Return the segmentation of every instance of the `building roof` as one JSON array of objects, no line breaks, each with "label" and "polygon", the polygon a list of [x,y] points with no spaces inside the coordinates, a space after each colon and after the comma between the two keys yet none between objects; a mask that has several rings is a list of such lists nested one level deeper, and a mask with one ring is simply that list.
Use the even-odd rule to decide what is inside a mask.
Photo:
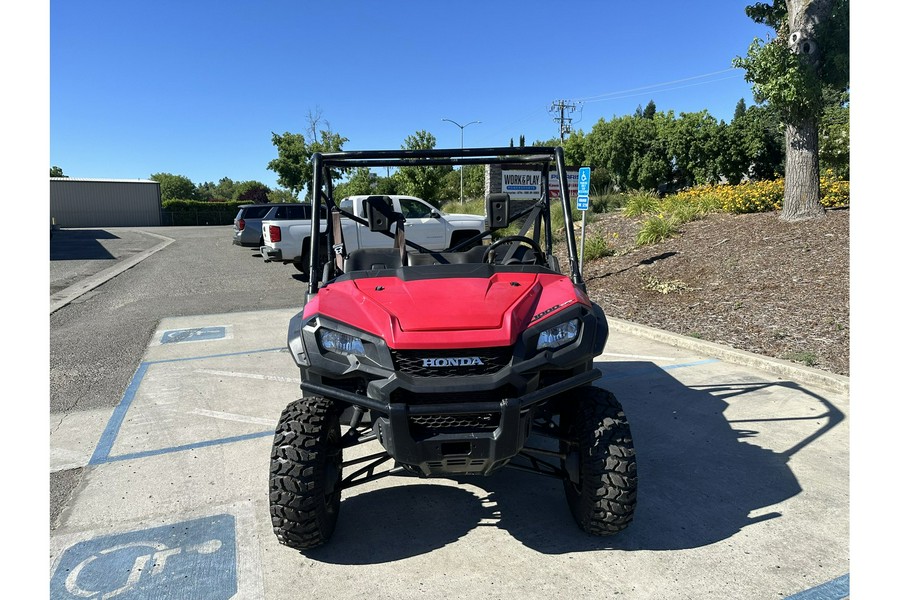
[{"label": "building roof", "polygon": [[89,182],[112,183],[143,183],[160,184],[157,181],[149,179],[113,179],[91,178],[56,177],[50,177],[50,181],[74,181]]}]

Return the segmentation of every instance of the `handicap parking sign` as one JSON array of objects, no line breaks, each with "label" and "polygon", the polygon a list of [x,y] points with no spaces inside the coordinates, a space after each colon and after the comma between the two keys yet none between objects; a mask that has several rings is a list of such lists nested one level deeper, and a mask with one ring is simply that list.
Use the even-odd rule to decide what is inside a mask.
[{"label": "handicap parking sign", "polygon": [[121,600],[225,600],[237,594],[237,577],[235,519],[233,515],[223,514],[149,529],[101,537],[75,544],[64,552],[50,581],[50,596],[52,600],[72,599]]},{"label": "handicap parking sign", "polygon": [[578,184],[577,209],[584,211],[588,209],[589,205],[590,177],[591,167],[582,167],[579,169]]}]

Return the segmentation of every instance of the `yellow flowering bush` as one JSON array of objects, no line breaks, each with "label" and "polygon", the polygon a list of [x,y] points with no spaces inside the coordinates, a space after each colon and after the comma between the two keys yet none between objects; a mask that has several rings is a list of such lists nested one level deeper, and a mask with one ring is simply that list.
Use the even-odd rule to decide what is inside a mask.
[{"label": "yellow flowering bush", "polygon": [[[666,199],[672,202],[682,202],[703,203],[705,212],[717,209],[727,212],[740,214],[781,210],[784,196],[784,178],[774,180],[751,182],[743,182],[737,185],[698,186],[680,192]],[[825,170],[820,177],[821,203],[827,208],[849,206],[849,181],[838,180],[831,170]]]},{"label": "yellow flowering bush", "polygon": [[822,175],[820,182],[821,204],[827,208],[849,206],[850,192],[850,182],[845,180],[839,180],[831,169],[826,169]]}]

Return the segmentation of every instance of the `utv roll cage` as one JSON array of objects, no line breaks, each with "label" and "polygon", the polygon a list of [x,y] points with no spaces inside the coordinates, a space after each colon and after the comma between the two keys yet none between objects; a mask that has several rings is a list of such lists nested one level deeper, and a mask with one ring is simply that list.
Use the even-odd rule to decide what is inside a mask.
[{"label": "utv roll cage", "polygon": [[[339,239],[336,243],[334,222],[340,221],[325,217],[347,218],[395,239],[399,236],[406,245],[422,253],[428,250],[408,240],[402,235],[402,216],[393,234],[390,230],[391,221],[376,225],[373,218],[366,220],[341,209],[335,202],[333,176],[338,170],[362,167],[451,166],[508,164],[538,166],[542,174],[541,197],[513,215],[508,213],[509,194],[489,194],[486,204],[488,226],[483,234],[466,240],[448,250],[452,252],[480,241],[491,235],[493,229],[526,218],[519,234],[523,237],[534,225],[535,237],[540,239],[542,228],[544,253],[552,254],[553,238],[550,217],[549,177],[552,169],[557,173],[560,183],[560,196],[565,224],[565,239],[571,271],[570,277],[573,284],[584,291],[585,287],[578,258],[562,147],[511,147],[506,148],[475,148],[453,149],[352,151],[329,153],[316,153],[311,156],[313,197],[311,212],[311,228],[309,278],[307,299],[316,294],[322,282],[327,282],[340,272],[336,256],[343,250]],[[324,258],[320,255],[323,250],[327,253]],[[326,214],[322,211],[323,201]]]}]

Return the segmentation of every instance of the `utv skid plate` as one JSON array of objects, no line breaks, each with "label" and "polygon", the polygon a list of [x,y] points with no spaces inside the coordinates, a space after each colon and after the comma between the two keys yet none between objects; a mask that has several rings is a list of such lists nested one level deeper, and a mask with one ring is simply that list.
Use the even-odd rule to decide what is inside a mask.
[{"label": "utv skid plate", "polygon": [[[564,453],[557,450],[529,446],[525,446],[508,462],[501,467],[510,469],[533,473],[579,484],[579,468],[577,452]],[[394,466],[385,470],[377,470],[394,459],[386,450],[343,462],[343,468],[359,467],[340,481],[340,488],[344,490],[390,476],[399,476],[420,475],[410,468],[395,462]],[[561,437],[559,423],[543,418],[536,418],[532,421],[531,434],[548,442],[548,446],[560,447],[564,444],[575,450],[578,446],[577,440]],[[364,426],[359,425],[342,435],[340,442],[343,450],[377,441],[377,436],[370,425]],[[452,477],[454,474],[441,474],[436,477]]]}]

